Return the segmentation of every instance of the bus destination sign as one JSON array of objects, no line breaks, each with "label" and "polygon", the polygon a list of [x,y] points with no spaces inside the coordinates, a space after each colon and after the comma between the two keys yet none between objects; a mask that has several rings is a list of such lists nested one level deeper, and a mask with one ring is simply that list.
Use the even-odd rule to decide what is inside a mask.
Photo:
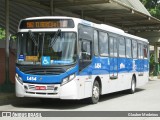
[{"label": "bus destination sign", "polygon": [[73,28],[74,26],[73,20],[69,19],[50,19],[46,20],[23,20],[20,24],[20,29],[30,29],[45,28]]}]

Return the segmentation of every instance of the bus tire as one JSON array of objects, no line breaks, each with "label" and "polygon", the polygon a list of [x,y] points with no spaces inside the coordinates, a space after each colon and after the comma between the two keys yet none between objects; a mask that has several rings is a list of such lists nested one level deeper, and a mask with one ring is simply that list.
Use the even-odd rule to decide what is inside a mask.
[{"label": "bus tire", "polygon": [[96,80],[95,79],[92,89],[92,95],[89,99],[89,103],[91,104],[95,104],[98,103],[100,96],[100,86],[98,81]]},{"label": "bus tire", "polygon": [[128,92],[131,94],[134,94],[136,89],[136,80],[134,76],[133,75],[131,83],[131,87]]}]

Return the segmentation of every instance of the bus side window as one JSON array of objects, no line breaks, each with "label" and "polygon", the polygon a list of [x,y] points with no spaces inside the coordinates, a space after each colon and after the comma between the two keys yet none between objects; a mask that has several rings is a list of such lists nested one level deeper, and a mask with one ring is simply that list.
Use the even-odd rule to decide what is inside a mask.
[{"label": "bus side window", "polygon": [[113,37],[109,37],[109,44],[110,48],[109,46],[110,56],[113,57],[114,55],[114,38]]},{"label": "bus side window", "polygon": [[132,52],[133,58],[137,58],[137,49],[138,51],[137,47],[138,49],[137,42],[138,41],[133,40],[132,41]]},{"label": "bus side window", "polygon": [[144,59],[147,59],[148,57],[148,46],[147,45],[143,45],[143,49]]},{"label": "bus side window", "polygon": [[98,31],[96,30],[94,30],[94,54],[97,56],[99,52],[98,51]]},{"label": "bus side window", "polygon": [[109,37],[109,46],[110,56],[113,57],[117,57],[118,53],[117,45],[117,41],[115,37]]},{"label": "bus side window", "polygon": [[118,57],[118,51],[117,44],[117,40],[118,39],[114,38],[114,57]]},{"label": "bus side window", "polygon": [[119,57],[125,57],[125,39],[123,37],[119,37]]},{"label": "bus side window", "polygon": [[138,46],[138,57],[139,59],[143,59],[144,54],[143,49],[143,47],[141,43],[139,43]]},{"label": "bus side window", "polygon": [[127,38],[126,41],[126,56],[127,58],[131,58],[132,57],[131,50],[131,40]]},{"label": "bus side window", "polygon": [[100,52],[99,50],[101,56],[108,56],[108,34],[103,32],[99,32],[99,48]]}]

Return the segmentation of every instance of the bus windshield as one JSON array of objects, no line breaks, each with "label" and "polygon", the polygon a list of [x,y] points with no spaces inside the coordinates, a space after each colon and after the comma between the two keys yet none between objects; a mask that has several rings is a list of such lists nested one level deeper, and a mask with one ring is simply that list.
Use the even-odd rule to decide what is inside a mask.
[{"label": "bus windshield", "polygon": [[[62,32],[59,30],[56,32],[35,32],[29,31],[24,33],[20,33],[18,34],[17,49],[17,63],[22,64],[36,64],[45,65],[64,64],[72,64],[76,59],[76,33],[72,32]],[[43,63],[43,58],[46,61],[44,62]]]}]

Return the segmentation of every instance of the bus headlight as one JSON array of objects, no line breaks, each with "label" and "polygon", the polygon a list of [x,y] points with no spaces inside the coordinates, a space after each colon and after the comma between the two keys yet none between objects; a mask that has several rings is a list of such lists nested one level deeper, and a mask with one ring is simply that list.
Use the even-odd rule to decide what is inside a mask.
[{"label": "bus headlight", "polygon": [[17,73],[16,76],[15,76],[18,81],[22,84],[23,84],[22,78],[20,76],[19,77]]},{"label": "bus headlight", "polygon": [[62,80],[61,86],[69,82],[75,78],[76,76],[77,75],[73,74],[67,77]]}]

